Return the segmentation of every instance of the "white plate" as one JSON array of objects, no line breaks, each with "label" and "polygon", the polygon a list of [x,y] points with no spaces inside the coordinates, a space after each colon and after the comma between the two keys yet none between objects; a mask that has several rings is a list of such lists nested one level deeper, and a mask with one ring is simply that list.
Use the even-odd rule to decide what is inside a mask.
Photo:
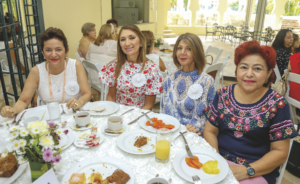
[{"label": "white plate", "polygon": [[[60,147],[64,146],[62,150],[63,150],[69,147],[74,141],[76,137],[75,136],[72,130],[68,129],[68,131],[68,133],[66,136],[65,133],[62,133],[61,137],[60,135],[61,139],[59,142],[58,148],[59,147]],[[63,131],[67,130],[67,129],[62,129]]]},{"label": "white plate", "polygon": [[121,169],[122,170],[130,176],[130,180],[125,184],[134,184],[134,174],[132,170],[128,165],[128,164],[122,161],[115,158],[105,156],[103,157],[94,157],[84,161],[82,161],[76,164],[69,169],[64,176],[61,183],[63,184],[67,184],[73,173],[85,173],[87,181],[87,183],[89,182],[88,178],[93,173],[92,168],[95,172],[99,172],[102,176],[103,179],[105,179],[109,176],[111,176],[113,172],[117,169]]},{"label": "white plate", "polygon": [[[82,107],[82,109],[86,110],[90,110],[92,111],[90,111],[88,112],[92,115],[107,115],[117,112],[119,109],[119,104],[109,101],[99,101],[95,102],[92,102],[88,103]],[[93,108],[97,107],[97,106],[100,108],[96,110],[100,110],[104,108],[106,109],[105,111],[98,113],[97,113],[91,110]]]},{"label": "white plate", "polygon": [[193,148],[192,147],[191,152],[198,157],[199,157],[199,161],[203,164],[208,161],[211,160],[217,160],[218,162],[218,167],[221,171],[217,174],[208,174],[204,172],[202,168],[198,169],[193,168],[187,165],[185,161],[185,157],[187,157],[187,155],[186,150],[182,150],[181,152],[177,153],[175,157],[173,162],[173,166],[177,174],[181,176],[184,179],[190,182],[193,182],[192,177],[194,175],[198,175],[201,179],[202,184],[212,184],[217,183],[223,180],[227,175],[229,171],[229,167],[228,164],[224,158],[220,155],[218,153],[203,149],[204,148]]},{"label": "white plate", "polygon": [[[156,145],[155,138],[156,138],[154,134],[151,134],[141,129],[135,129],[137,130],[132,130],[124,133],[119,136],[117,140],[117,144],[119,148],[128,153],[140,155],[148,154],[156,152],[155,151],[155,145]],[[145,136],[151,139],[149,140],[151,141],[148,140],[147,144],[143,146],[140,148],[134,146],[135,141],[137,136]],[[141,151],[137,150],[139,149],[143,150]],[[154,146],[150,146],[153,145],[154,145]]]},{"label": "white plate", "polygon": [[[77,139],[74,141],[74,145],[77,147],[84,148],[92,148],[94,147],[90,147],[86,144],[78,143],[77,141],[80,139],[79,136],[75,138]],[[96,137],[100,137],[99,141],[99,145],[98,146],[102,143],[103,143],[104,139],[104,136],[99,132],[97,132]],[[91,134],[91,131],[87,132],[86,133]],[[82,132],[84,133],[86,132]]]},{"label": "white plate", "polygon": [[97,122],[90,122],[94,124],[93,125],[88,127],[86,127],[76,128],[75,124],[75,120],[72,121],[74,122],[70,122],[71,126],[70,124],[70,128],[73,128],[71,129],[81,131],[86,130],[91,129],[91,128],[96,126],[97,124]]},{"label": "white plate", "polygon": [[[18,117],[16,119],[18,120],[23,113],[25,111],[27,111],[26,112],[23,117],[23,120],[34,116],[39,117],[39,119],[41,119],[45,111],[45,114],[43,118],[44,121],[50,120],[50,117],[48,112],[47,105],[42,105],[44,106],[40,106],[33,108],[31,108],[27,109],[18,114]],[[59,106],[60,110],[60,113],[62,113],[62,109],[60,104]]]},{"label": "white plate", "polygon": [[106,135],[111,136],[118,136],[123,134],[127,131],[128,127],[129,126],[123,123],[123,128],[125,131],[121,134],[117,134],[107,133],[106,134],[105,129],[107,129],[107,124],[103,124],[102,129],[101,127],[101,132]]},{"label": "white plate", "polygon": [[[180,126],[180,122],[175,118],[169,115],[164,114],[152,113],[148,113],[150,114],[146,114],[151,118],[157,117],[156,118],[160,119],[158,120],[164,120],[162,121],[166,124],[170,124],[175,126],[174,128],[169,131],[175,132]],[[144,116],[140,118],[138,122],[141,127],[146,130],[151,132],[156,133],[157,129],[152,127],[153,126],[146,126],[146,122],[148,121],[146,117]]]},{"label": "white plate", "polygon": [[17,170],[12,176],[8,178],[9,177],[0,177],[0,183],[3,184],[9,184],[11,183],[19,177],[23,172],[29,164],[27,161],[26,163],[20,164]]}]

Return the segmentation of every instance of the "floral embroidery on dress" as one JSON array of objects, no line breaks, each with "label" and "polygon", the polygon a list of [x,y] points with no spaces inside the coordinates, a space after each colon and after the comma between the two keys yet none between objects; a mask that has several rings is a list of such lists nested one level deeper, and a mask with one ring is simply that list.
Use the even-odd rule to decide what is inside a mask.
[{"label": "floral embroidery on dress", "polygon": [[68,95],[76,95],[79,91],[79,86],[77,82],[78,81],[68,81],[65,86],[65,90]]}]

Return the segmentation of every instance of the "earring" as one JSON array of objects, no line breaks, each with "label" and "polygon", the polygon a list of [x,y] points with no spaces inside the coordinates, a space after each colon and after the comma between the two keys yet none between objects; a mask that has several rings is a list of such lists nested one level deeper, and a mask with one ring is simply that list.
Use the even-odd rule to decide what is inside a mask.
[{"label": "earring", "polygon": [[142,47],[142,45],[139,46]]},{"label": "earring", "polygon": [[68,55],[64,57],[66,58],[65,59],[69,56]]},{"label": "earring", "polygon": [[268,78],[267,78],[264,84],[268,83]]}]

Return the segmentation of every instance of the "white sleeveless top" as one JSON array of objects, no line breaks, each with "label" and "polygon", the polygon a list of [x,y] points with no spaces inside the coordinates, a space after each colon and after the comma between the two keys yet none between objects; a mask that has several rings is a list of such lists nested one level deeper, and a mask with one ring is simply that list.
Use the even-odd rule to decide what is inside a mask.
[{"label": "white sleeveless top", "polygon": [[[76,68],[75,63],[76,65],[76,60],[69,58],[68,63],[66,67],[67,75],[66,75],[65,96],[65,102],[62,102],[63,87],[64,79],[64,72],[61,73],[57,75],[54,75],[50,74],[54,101],[61,103],[67,103],[71,98],[79,99],[81,96],[79,85],[77,81]],[[45,66],[45,62],[42,63],[37,65],[39,72],[39,86],[38,84],[37,92],[43,105],[44,104],[45,104],[52,101],[51,100],[49,91],[48,80],[48,71],[47,71]]]}]

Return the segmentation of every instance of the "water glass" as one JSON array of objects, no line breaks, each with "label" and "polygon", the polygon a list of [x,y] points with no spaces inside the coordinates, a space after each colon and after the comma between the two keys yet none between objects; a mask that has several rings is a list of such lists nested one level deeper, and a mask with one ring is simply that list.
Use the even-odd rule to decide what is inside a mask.
[{"label": "water glass", "polygon": [[52,103],[47,103],[47,107],[50,118],[51,121],[56,123],[60,123],[61,121],[60,111],[59,104],[58,102],[50,102]]},{"label": "water glass", "polygon": [[157,136],[156,134],[156,145],[155,158],[157,162],[163,163],[167,163],[169,160],[171,145],[172,131],[168,130],[170,129],[163,128],[156,131]]}]

